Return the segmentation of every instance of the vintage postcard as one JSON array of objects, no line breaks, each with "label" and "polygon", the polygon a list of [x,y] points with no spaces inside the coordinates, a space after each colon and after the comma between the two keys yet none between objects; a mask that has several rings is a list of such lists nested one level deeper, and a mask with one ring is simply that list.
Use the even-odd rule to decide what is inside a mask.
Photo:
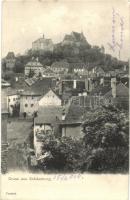
[{"label": "vintage postcard", "polygon": [[130,0],[45,0],[3,0],[1,4],[1,88],[1,175],[0,179],[1,187],[1,200],[103,200],[128,200],[129,149],[129,72],[130,40]]}]

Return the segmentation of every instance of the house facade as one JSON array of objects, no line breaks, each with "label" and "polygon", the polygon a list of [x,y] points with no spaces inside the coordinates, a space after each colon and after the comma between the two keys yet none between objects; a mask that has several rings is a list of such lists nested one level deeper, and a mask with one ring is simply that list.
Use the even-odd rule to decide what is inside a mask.
[{"label": "house facade", "polygon": [[53,43],[51,39],[46,39],[43,34],[43,37],[38,39],[32,43],[32,50],[35,51],[39,51],[40,50],[46,52],[48,51],[52,52],[54,48],[54,47]]},{"label": "house facade", "polygon": [[39,102],[39,106],[61,106],[62,102],[61,98],[51,89],[45,94],[45,95],[40,98]]},{"label": "house facade", "polygon": [[19,116],[20,108],[20,95],[16,93],[15,94],[11,94],[7,95],[7,106],[8,112],[10,115],[11,116]]},{"label": "house facade", "polygon": [[51,66],[52,70],[57,74],[61,74],[62,73],[66,74],[68,72],[69,68],[69,63],[66,61],[55,61],[57,62],[53,62]]},{"label": "house facade", "polygon": [[52,68],[51,69],[49,65],[47,68],[43,70],[42,75],[42,77],[46,77],[51,78],[56,76],[55,73]]},{"label": "house facade", "polygon": [[39,106],[38,102],[39,100],[40,94],[30,93],[32,92],[26,92],[25,94],[25,92],[21,94],[20,101],[20,114],[24,116],[24,117],[28,116],[26,117],[32,117],[34,116],[34,112],[35,114],[38,110],[38,106]]},{"label": "house facade", "polygon": [[87,66],[83,63],[70,63],[70,67],[74,73],[80,76],[80,75],[83,76],[88,76],[88,71]]},{"label": "house facade", "polygon": [[43,65],[38,61],[38,59],[31,58],[33,59],[25,65],[25,76],[32,76],[42,74],[42,73],[44,69]]}]

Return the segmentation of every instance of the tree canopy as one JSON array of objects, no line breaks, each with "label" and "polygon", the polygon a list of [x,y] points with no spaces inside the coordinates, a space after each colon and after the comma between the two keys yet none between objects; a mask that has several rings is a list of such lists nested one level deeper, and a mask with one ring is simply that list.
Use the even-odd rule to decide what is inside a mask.
[{"label": "tree canopy", "polygon": [[84,134],[84,137],[78,140],[76,140],[70,137],[65,137],[57,138],[52,134],[43,134],[41,140],[43,143],[43,154],[49,152],[48,156],[40,163],[39,167],[44,170],[51,170],[65,172],[70,172],[75,171],[86,172],[86,171],[99,173],[97,172],[128,172],[128,146],[129,128],[128,115],[123,111],[117,110],[119,109],[112,107],[104,107],[96,109],[94,112],[88,112],[85,117],[86,119],[82,125]]}]

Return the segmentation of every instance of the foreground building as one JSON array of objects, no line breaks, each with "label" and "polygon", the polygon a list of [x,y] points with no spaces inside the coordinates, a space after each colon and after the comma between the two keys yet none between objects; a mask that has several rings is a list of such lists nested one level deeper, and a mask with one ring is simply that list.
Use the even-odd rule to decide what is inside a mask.
[{"label": "foreground building", "polygon": [[72,104],[69,107],[67,113],[66,110],[64,115],[62,115],[62,119],[59,124],[60,130],[60,134],[62,137],[67,136],[65,137],[70,137],[77,140],[83,137],[82,129],[81,125],[83,120],[83,117],[85,110],[83,107],[76,105],[76,106]]},{"label": "foreground building", "polygon": [[41,96],[41,95],[37,93],[37,94],[33,92],[27,91],[25,92],[23,92],[20,97],[20,114],[23,115],[24,118],[29,117],[35,117],[33,116],[37,113],[38,109],[39,104],[38,106],[39,97]]},{"label": "foreground building", "polygon": [[60,119],[61,121],[62,113],[62,107],[60,106],[50,106],[46,107],[44,106],[40,106],[38,110],[38,115],[35,119],[34,117],[34,146],[35,152],[37,159],[41,156],[42,152],[42,148],[44,144],[44,137],[48,134],[56,134],[58,137],[59,129],[58,123]]}]

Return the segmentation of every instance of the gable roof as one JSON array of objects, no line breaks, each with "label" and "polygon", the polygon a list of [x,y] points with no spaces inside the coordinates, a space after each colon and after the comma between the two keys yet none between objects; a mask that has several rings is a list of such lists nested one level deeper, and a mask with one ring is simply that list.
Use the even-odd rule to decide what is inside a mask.
[{"label": "gable roof", "polygon": [[53,69],[52,69],[49,67],[48,67],[42,72],[45,73],[54,73]]},{"label": "gable roof", "polygon": [[[72,31],[71,34],[74,38],[76,41],[80,41],[82,37],[81,38],[82,34],[83,33],[77,33],[79,32]],[[85,39],[85,38],[84,37],[84,39]]]},{"label": "gable roof", "polygon": [[72,30],[71,34],[66,34],[64,38],[64,40],[66,40],[78,42],[80,41],[80,42],[84,40],[85,42],[86,40],[86,39],[84,35],[82,34],[84,33],[80,33],[73,31]]},{"label": "gable roof", "polygon": [[34,120],[36,124],[55,124],[57,120],[60,120],[62,116],[63,108],[60,106],[50,106],[48,107],[40,106],[38,110],[38,115]]},{"label": "gable roof", "polygon": [[34,93],[35,94],[39,95],[43,95],[47,93],[53,85],[53,87],[55,87],[56,81],[55,81],[50,78],[41,78],[43,79],[39,79],[33,84],[29,87],[28,86],[27,90],[25,90],[26,93],[29,92],[29,91]]},{"label": "gable roof", "polygon": [[97,74],[99,72],[100,73],[104,73],[104,69],[103,71],[102,67],[97,67],[96,70]]},{"label": "gable roof", "polygon": [[60,123],[64,124],[68,124],[77,123],[81,123],[82,121],[82,117],[84,113],[84,108],[83,107],[71,104],[66,115],[65,120]]},{"label": "gable roof", "polygon": [[63,60],[64,61],[57,61],[52,63],[51,67],[54,68],[69,68],[69,63],[68,62]]},{"label": "gable roof", "polygon": [[[119,83],[116,87],[116,97],[129,97],[129,90],[123,83]],[[105,94],[106,99],[108,97],[112,97],[112,88],[110,91]]]},{"label": "gable roof", "polygon": [[102,84],[92,90],[90,93],[90,95],[101,95],[102,96],[106,94],[111,88],[110,84],[108,85],[103,86]]},{"label": "gable roof", "polygon": [[61,98],[59,94],[57,92],[56,94],[56,90],[55,92],[52,88],[48,88],[48,89],[45,94],[44,92],[44,96],[43,94],[40,99],[41,99],[51,91],[55,94],[53,95],[56,95],[61,101]]}]

